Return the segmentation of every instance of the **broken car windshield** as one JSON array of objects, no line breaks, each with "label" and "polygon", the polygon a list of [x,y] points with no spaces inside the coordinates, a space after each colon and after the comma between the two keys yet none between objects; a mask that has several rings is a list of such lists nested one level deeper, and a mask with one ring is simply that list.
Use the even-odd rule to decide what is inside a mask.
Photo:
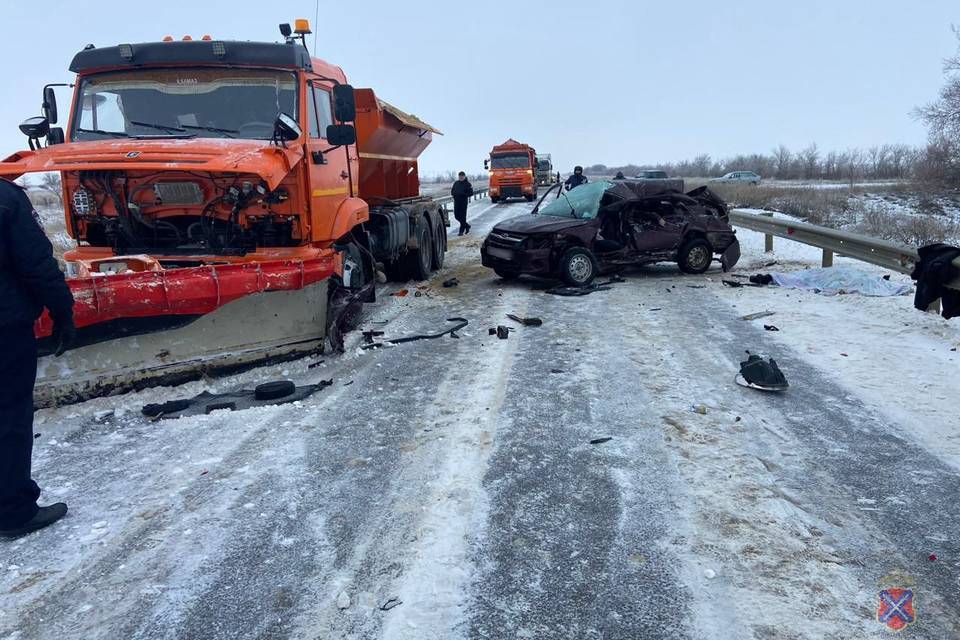
[{"label": "broken car windshield", "polygon": [[75,117],[76,126],[71,137],[73,141],[96,140],[115,136],[138,137],[145,134],[190,132],[191,137],[219,138],[272,139],[276,115],[281,112],[297,116],[297,89],[296,76],[290,72],[252,69],[209,69],[146,69],[96,74],[82,79]]},{"label": "broken car windshield", "polygon": [[601,200],[608,187],[614,186],[610,182],[600,181],[579,186],[554,200],[539,210],[539,215],[584,219],[591,219],[597,216]]}]

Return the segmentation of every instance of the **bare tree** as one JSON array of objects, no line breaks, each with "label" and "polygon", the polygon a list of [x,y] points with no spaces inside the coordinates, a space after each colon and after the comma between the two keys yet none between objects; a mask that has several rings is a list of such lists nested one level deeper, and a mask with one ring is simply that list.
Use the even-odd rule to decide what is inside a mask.
[{"label": "bare tree", "polygon": [[784,145],[780,144],[772,153],[774,169],[776,177],[781,178],[787,178],[793,158],[792,152]]},{"label": "bare tree", "polygon": [[37,186],[41,190],[51,194],[56,197],[61,204],[63,203],[61,177],[59,173],[45,173],[40,176],[40,181]]},{"label": "bare tree", "polygon": [[[960,27],[952,26],[953,31],[958,40],[958,49],[955,55],[945,60],[943,68],[946,80],[937,100],[915,110],[914,115],[926,123],[929,131],[931,144],[926,159],[928,165],[938,159],[946,162],[941,172],[941,178],[960,180],[960,157],[956,154],[960,146]],[[943,151],[952,152],[944,156]]]},{"label": "bare tree", "polygon": [[811,143],[809,146],[797,153],[797,160],[803,176],[806,180],[815,177],[819,174],[819,150],[816,143]]}]

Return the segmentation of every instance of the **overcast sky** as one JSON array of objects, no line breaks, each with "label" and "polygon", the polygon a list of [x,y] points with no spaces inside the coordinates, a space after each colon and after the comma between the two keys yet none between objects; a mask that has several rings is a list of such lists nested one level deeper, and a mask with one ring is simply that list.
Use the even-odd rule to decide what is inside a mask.
[{"label": "overcast sky", "polygon": [[[556,166],[567,172],[573,164],[655,163],[708,153],[715,157],[769,150],[780,142],[796,149],[815,141],[825,150],[897,142],[921,144],[925,129],[910,117],[911,108],[934,98],[942,82],[941,61],[957,49],[950,23],[960,23],[958,0],[826,0],[706,2],[649,2],[644,0],[435,2],[411,0],[350,2],[321,0],[316,55],[341,66],[354,86],[373,87],[380,96],[445,131],[422,156],[422,173],[461,169],[478,173],[491,146],[511,136],[553,155]],[[74,53],[88,43],[102,46],[208,33],[221,40],[277,40],[277,24],[305,16],[314,22],[315,0],[165,0],[158,2],[47,0],[41,3],[3,0],[0,38],[4,48],[4,98],[0,104],[0,140],[4,155],[27,146],[16,125],[38,112],[43,83],[73,80],[67,68]]]}]

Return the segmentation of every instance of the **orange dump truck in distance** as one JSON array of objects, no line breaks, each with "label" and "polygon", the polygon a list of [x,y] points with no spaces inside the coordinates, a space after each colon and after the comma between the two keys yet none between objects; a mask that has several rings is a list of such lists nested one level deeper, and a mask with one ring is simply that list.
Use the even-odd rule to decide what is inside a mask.
[{"label": "orange dump truck in distance", "polygon": [[485,167],[489,172],[489,193],[492,203],[511,198],[524,198],[531,202],[537,197],[536,162],[536,151],[528,145],[509,138],[507,141],[492,148],[489,159],[484,162]]},{"label": "orange dump truck in distance", "polygon": [[[371,299],[378,270],[398,279],[424,279],[443,265],[448,221],[444,208],[419,194],[418,159],[438,130],[377,98],[372,89],[353,89],[341,68],[311,56],[305,46],[308,22],[298,19],[295,32],[282,24],[283,43],[224,41],[207,37],[87,48],[76,54],[69,68],[75,75],[72,106],[58,114],[53,86],[44,87],[42,114],[20,125],[31,147],[0,161],[0,174],[11,179],[32,172],[58,172],[62,180],[66,229],[77,244],[64,255],[75,299],[80,344],[61,358],[41,363],[38,390],[40,402],[71,400],[209,371],[316,352],[324,344],[344,300]],[[43,346],[51,325],[45,316],[35,330]]]}]

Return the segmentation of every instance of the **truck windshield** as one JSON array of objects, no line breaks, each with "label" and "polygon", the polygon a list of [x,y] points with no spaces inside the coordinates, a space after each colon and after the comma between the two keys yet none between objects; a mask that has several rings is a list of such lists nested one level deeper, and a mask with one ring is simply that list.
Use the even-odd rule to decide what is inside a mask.
[{"label": "truck windshield", "polygon": [[75,113],[72,136],[73,141],[97,140],[118,137],[185,137],[271,139],[277,114],[283,112],[297,119],[297,79],[293,73],[272,70],[207,68],[203,69],[147,69],[96,74],[82,79]]},{"label": "truck windshield", "polygon": [[491,156],[491,169],[525,169],[530,168],[530,161],[528,154],[519,153],[517,154],[504,154]]}]

